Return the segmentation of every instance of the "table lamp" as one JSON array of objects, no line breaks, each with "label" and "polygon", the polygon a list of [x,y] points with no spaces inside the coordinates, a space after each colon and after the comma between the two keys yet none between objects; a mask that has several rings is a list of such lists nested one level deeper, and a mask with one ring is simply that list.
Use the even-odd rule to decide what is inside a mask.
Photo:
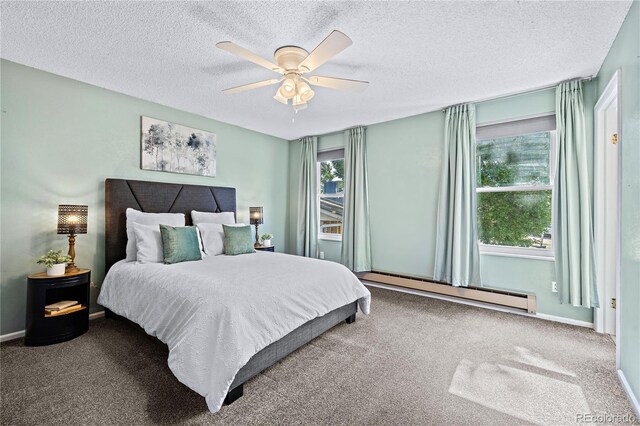
[{"label": "table lamp", "polygon": [[57,234],[68,234],[69,246],[68,254],[71,258],[71,262],[66,266],[66,272],[73,272],[78,270],[74,262],[75,258],[75,240],[76,234],[87,234],[87,228],[88,206],[84,205],[59,205],[58,210],[58,221]]},{"label": "table lamp", "polygon": [[255,225],[255,242],[254,247],[260,247],[259,237],[258,230],[259,224],[263,224],[263,207],[250,207],[250,224]]}]

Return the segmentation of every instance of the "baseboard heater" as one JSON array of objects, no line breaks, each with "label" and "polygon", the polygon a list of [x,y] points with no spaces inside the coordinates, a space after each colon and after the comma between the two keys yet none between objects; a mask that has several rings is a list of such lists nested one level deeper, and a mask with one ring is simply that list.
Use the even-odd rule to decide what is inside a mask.
[{"label": "baseboard heater", "polygon": [[393,286],[401,287],[433,293],[490,304],[509,307],[525,311],[532,314],[536,314],[536,298],[535,294],[514,292],[488,288],[484,287],[455,287],[449,284],[435,281],[425,278],[395,274],[378,271],[373,271],[369,272],[362,272],[356,274],[361,280],[381,283]]}]

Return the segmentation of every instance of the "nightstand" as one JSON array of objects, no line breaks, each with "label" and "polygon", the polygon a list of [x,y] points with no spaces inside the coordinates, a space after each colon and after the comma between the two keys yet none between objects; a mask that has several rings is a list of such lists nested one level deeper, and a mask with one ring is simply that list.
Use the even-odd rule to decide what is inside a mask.
[{"label": "nightstand", "polygon": [[269,246],[263,246],[253,247],[258,251],[265,251],[274,252],[275,250],[275,246],[273,245]]},{"label": "nightstand", "polygon": [[[25,337],[25,346],[40,346],[67,341],[84,334],[88,330],[91,271],[87,269],[79,269],[73,272],[69,272],[64,275],[55,277],[47,276],[45,272],[28,275],[27,286],[26,328]],[[82,305],[81,309],[65,314],[52,316],[45,313],[45,306],[64,300],[73,300]]]}]

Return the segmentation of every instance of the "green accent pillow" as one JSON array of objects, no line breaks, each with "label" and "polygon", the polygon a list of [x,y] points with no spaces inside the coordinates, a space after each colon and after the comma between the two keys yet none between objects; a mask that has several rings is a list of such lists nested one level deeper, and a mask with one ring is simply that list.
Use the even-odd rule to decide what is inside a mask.
[{"label": "green accent pillow", "polygon": [[241,226],[233,226],[223,225],[224,237],[224,253],[227,255],[236,255],[250,253],[255,253],[254,243],[251,232],[251,225]]},{"label": "green accent pillow", "polygon": [[163,246],[164,263],[171,264],[187,261],[202,260],[196,226],[189,226],[177,227],[166,225],[160,225],[160,229]]}]

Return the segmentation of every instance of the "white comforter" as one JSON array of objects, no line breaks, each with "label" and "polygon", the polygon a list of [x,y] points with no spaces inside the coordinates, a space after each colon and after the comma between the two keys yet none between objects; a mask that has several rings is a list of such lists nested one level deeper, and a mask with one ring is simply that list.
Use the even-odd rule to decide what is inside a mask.
[{"label": "white comforter", "polygon": [[172,265],[156,264],[142,264],[120,261],[111,268],[102,285],[98,303],[142,326],[148,334],[157,337],[169,346],[168,364],[173,373],[181,382],[205,397],[209,410],[215,412],[219,410],[235,376],[253,355],[306,322],[358,299],[361,312],[369,313],[370,293],[348,269],[338,263],[268,252],[258,252],[254,254],[234,256],[210,256],[201,261],[187,262]]}]

